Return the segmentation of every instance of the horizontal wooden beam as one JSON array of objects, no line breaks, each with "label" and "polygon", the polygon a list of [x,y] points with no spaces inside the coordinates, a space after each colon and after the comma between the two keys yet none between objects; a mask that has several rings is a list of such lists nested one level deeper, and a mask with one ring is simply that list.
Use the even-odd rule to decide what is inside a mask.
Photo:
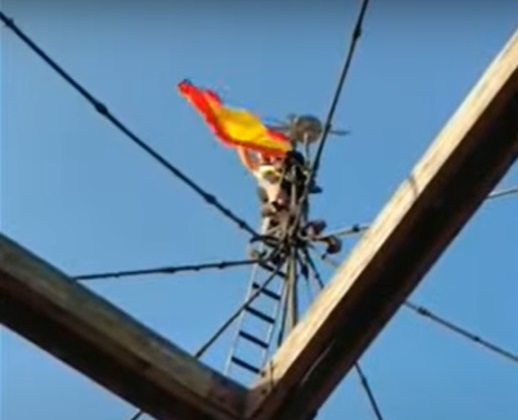
[{"label": "horizontal wooden beam", "polygon": [[0,321],[8,327],[80,371],[118,395],[158,419],[217,419],[226,420],[242,418],[246,390],[203,365],[185,352],[150,330],[102,298],[67,277],[56,269],[4,236],[0,234]]},{"label": "horizontal wooden beam", "polygon": [[500,53],[408,177],[402,184],[327,286],[266,367],[263,376],[250,395],[248,417],[256,419],[303,419],[310,418],[390,319],[408,296],[515,161],[518,153],[518,31]]}]

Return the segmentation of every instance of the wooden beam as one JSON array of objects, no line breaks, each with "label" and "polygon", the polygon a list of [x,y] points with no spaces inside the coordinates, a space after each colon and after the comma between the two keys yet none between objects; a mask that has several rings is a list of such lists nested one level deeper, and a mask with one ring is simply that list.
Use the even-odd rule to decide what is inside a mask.
[{"label": "wooden beam", "polygon": [[401,185],[331,281],[265,368],[264,375],[251,392],[247,418],[262,419],[275,419],[279,418],[300,419],[310,418],[381,330],[454,238],[516,159],[518,152],[518,30],[494,61],[405,181]]},{"label": "wooden beam", "polygon": [[226,420],[242,418],[239,413],[243,410],[246,390],[203,365],[183,351],[127,315],[105,300],[74,281],[4,236],[0,234],[0,322],[80,371],[118,395],[158,419],[219,419]]}]

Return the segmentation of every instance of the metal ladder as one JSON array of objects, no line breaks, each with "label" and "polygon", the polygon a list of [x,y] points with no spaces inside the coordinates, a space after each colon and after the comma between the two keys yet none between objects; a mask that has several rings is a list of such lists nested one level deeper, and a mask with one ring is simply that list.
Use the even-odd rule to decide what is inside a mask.
[{"label": "metal ladder", "polygon": [[[238,320],[238,324],[231,348],[225,364],[224,373],[233,376],[233,368],[238,367],[253,378],[259,374],[267,359],[282,305],[285,282],[279,273],[258,295],[257,290],[261,288],[263,283],[274,273],[261,268],[257,263],[252,270],[245,301],[249,300],[255,292],[257,296],[245,306]],[[261,231],[266,231],[264,224]]]}]

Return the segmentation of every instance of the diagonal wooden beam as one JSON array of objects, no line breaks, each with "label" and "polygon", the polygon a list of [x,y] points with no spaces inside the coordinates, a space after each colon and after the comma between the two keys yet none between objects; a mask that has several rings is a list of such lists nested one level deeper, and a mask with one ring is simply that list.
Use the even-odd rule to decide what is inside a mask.
[{"label": "diagonal wooden beam", "polygon": [[175,419],[202,420],[215,419],[228,420],[242,418],[240,414],[243,408],[246,390],[203,365],[188,354],[133,319],[102,298],[70,279],[60,272],[4,236],[0,234],[0,322],[80,371],[118,395],[158,419]]},{"label": "diagonal wooden beam", "polygon": [[263,377],[250,393],[248,405],[248,418],[261,419],[303,419],[310,418],[381,330],[477,209],[491,190],[505,174],[518,155],[518,30],[493,62],[411,173],[398,189],[331,281],[265,368]]}]

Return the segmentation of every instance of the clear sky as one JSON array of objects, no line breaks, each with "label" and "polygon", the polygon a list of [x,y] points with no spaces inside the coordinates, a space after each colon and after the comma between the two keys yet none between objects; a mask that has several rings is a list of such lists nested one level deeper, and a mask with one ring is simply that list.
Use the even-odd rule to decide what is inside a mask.
[{"label": "clear sky", "polygon": [[[282,117],[291,112],[309,112],[322,116],[327,111],[357,7],[358,1],[140,2],[48,2],[3,0],[2,8],[33,38],[138,134],[253,225],[259,217],[254,185],[231,151],[219,146],[193,110],[175,92],[175,84],[184,77],[219,90],[228,101],[267,117]],[[2,28],[1,231],[69,274],[243,258],[248,237],[117,132],[6,28]],[[352,130],[351,137],[329,139],[319,180],[325,192],[314,201],[313,210],[336,228],[372,219],[459,104],[515,28],[518,21],[518,8],[514,1],[404,1],[372,0],[359,47],[336,115],[335,126]],[[409,420],[465,419],[476,420],[518,420],[518,370],[514,365],[402,309],[361,359],[386,419]],[[512,197],[489,202],[480,210],[416,291],[413,300],[505,347],[518,351],[517,299],[518,199]],[[248,281],[247,268],[217,272],[90,283],[90,287],[190,352],[199,347],[241,301]],[[2,330],[0,416],[4,420],[125,420],[135,409],[13,333]],[[337,388],[320,412],[319,420],[375,418],[355,376],[351,375]],[[203,359],[213,367],[221,368],[230,343],[227,335]],[[518,185],[516,166],[501,185]]]}]

